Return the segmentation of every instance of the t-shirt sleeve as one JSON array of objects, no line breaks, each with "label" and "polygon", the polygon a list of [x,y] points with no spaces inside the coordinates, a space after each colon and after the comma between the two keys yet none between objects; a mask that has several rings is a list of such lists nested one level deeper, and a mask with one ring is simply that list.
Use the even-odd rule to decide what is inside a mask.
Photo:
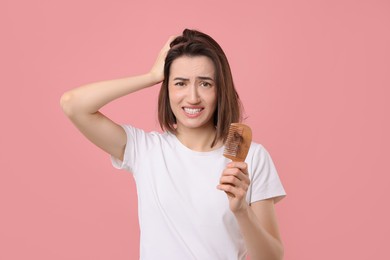
[{"label": "t-shirt sleeve", "polygon": [[274,198],[275,203],[279,201],[286,196],[286,193],[279,177],[277,171],[270,155],[266,149],[260,144],[255,144],[254,149],[251,165],[249,169],[251,182],[249,190],[249,196],[248,201],[251,203],[261,200],[272,198]]},{"label": "t-shirt sleeve", "polygon": [[111,162],[114,168],[119,169],[123,169],[130,172],[134,172],[136,169],[136,163],[138,157],[143,155],[151,144],[150,139],[150,133],[146,133],[144,130],[136,128],[132,126],[128,125],[121,125],[124,130],[126,131],[127,141],[125,149],[123,161],[120,160],[111,155]]}]

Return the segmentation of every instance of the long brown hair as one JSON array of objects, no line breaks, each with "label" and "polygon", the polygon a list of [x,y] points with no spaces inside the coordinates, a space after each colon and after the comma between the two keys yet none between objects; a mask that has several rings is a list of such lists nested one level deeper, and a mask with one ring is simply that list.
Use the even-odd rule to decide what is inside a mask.
[{"label": "long brown hair", "polygon": [[212,148],[217,141],[221,140],[225,141],[227,136],[230,124],[234,122],[241,122],[242,118],[242,106],[234,85],[231,70],[226,56],[219,44],[210,36],[195,30],[185,29],[182,35],[175,38],[170,45],[170,49],[167,54],[164,67],[164,79],[161,86],[158,102],[158,117],[161,128],[175,134],[176,130],[174,126],[176,123],[176,118],[171,109],[169,99],[168,87],[171,65],[174,60],[182,56],[205,56],[209,58],[213,61],[215,69],[215,82],[217,90],[217,106],[214,114],[213,121],[216,128],[216,135],[211,145]]}]

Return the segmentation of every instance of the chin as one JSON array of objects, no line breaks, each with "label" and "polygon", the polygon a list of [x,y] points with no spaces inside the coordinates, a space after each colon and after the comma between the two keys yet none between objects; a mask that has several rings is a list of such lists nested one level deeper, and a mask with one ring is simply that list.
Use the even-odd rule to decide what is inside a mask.
[{"label": "chin", "polygon": [[210,127],[210,125],[213,125],[212,121],[208,120],[210,121],[204,122],[185,122],[178,124],[182,127],[189,129],[198,129]]}]

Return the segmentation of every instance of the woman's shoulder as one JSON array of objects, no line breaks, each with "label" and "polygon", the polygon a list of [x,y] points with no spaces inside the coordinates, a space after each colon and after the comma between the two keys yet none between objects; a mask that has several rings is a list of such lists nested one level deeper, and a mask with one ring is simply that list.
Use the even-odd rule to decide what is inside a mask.
[{"label": "woman's shoulder", "polygon": [[253,157],[257,158],[261,157],[268,156],[268,151],[263,144],[259,143],[255,141],[252,141],[251,144],[248,154],[248,157]]},{"label": "woman's shoulder", "polygon": [[265,149],[263,145],[262,144],[255,141],[252,141],[250,147],[250,152],[252,149],[252,152],[260,150]]}]

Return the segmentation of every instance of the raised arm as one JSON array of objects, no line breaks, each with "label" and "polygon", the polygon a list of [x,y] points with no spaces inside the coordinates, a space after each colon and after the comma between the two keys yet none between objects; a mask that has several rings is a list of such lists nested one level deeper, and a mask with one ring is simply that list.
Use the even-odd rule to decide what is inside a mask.
[{"label": "raised arm", "polygon": [[104,81],[97,82],[81,86],[66,92],[62,96],[60,102],[62,108],[64,112],[75,126],[79,129],[81,133],[93,143],[105,151],[118,159],[123,160],[123,157],[127,139],[124,131],[122,127],[101,113],[99,109],[108,103],[116,99],[142,89],[153,86],[163,80],[163,73],[164,61],[169,48],[169,44],[175,37],[171,36],[160,52],[156,61],[150,72],[142,75]]}]

